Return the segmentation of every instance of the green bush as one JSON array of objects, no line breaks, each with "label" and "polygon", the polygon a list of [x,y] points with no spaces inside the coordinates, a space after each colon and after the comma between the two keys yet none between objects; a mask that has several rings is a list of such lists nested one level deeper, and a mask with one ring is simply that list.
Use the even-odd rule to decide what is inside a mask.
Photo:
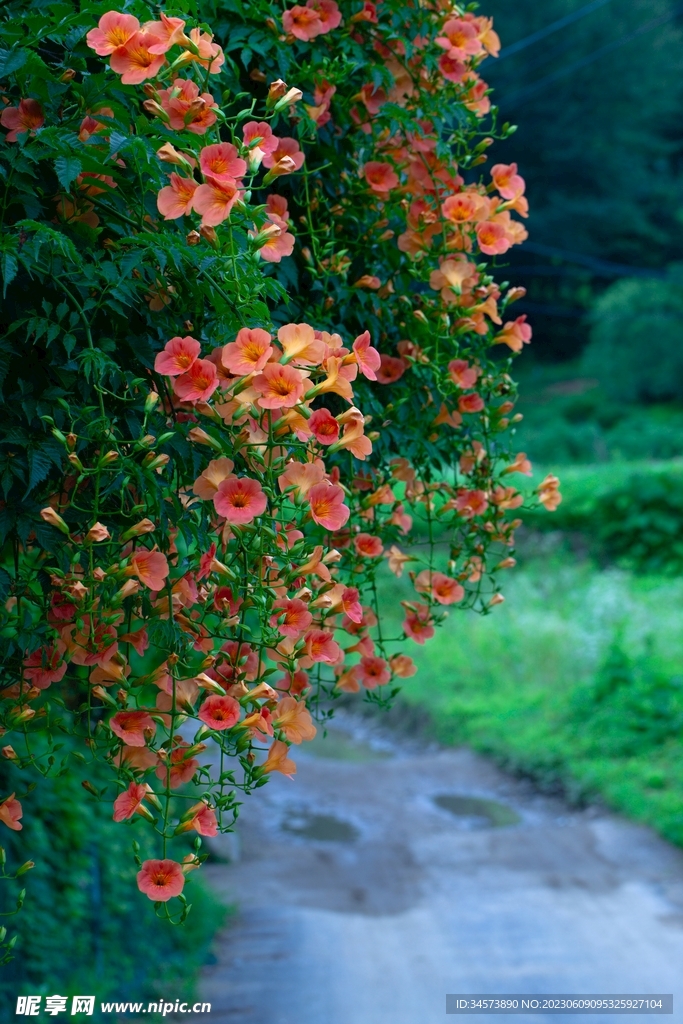
[{"label": "green bush", "polygon": [[24,799],[24,780],[4,761],[0,766],[1,791],[21,793],[26,823],[22,832],[11,832],[3,826],[2,842],[7,852],[7,871],[16,870],[30,848],[36,867],[16,881],[0,884],[0,910],[12,910],[20,887],[27,887],[25,905],[16,917],[2,919],[11,934],[19,932],[14,961],[0,975],[0,1020],[13,1019],[17,994],[96,994],[97,999],[146,1000],[164,994],[166,998],[190,998],[199,969],[206,960],[211,941],[227,912],[194,876],[188,895],[194,908],[183,927],[171,927],[155,918],[153,906],[137,891],[131,845],[137,839],[143,856],[153,851],[145,829],[113,823],[110,805],[88,797],[71,775],[44,781]]},{"label": "green bush", "polygon": [[562,482],[563,502],[551,516],[535,510],[524,515],[525,524],[533,529],[578,532],[585,535],[594,555],[602,560],[615,561],[622,566],[648,572],[675,572],[683,569],[683,472],[680,464],[673,462],[667,465],[633,468],[626,464],[587,468],[566,475]]},{"label": "green bush", "polygon": [[577,689],[573,695],[572,703],[581,746],[587,756],[626,757],[644,754],[671,739],[680,736],[683,730],[683,686],[680,677],[672,677],[652,668],[647,657],[638,662],[628,656],[619,640],[615,639],[610,647],[591,684]]},{"label": "green bush", "polygon": [[621,486],[605,496],[596,508],[597,541],[607,556],[649,571],[677,570],[683,565],[683,479],[676,474],[636,473]]},{"label": "green bush", "polygon": [[677,399],[683,394],[683,276],[680,266],[669,268],[669,277],[664,280],[623,279],[610,286],[596,303],[591,318],[591,340],[584,354],[583,367],[587,374],[597,377],[608,395],[621,402],[651,401]]}]

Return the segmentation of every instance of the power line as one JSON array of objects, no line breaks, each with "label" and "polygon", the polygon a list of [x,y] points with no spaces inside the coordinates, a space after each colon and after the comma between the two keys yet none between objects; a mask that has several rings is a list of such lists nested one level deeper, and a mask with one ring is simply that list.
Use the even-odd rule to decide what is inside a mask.
[{"label": "power line", "polygon": [[572,13],[558,20],[512,44],[503,48],[499,56],[498,61],[521,51],[557,31],[565,27],[606,4],[611,0],[592,0],[592,2]]},{"label": "power line", "polygon": [[538,94],[547,85],[590,64],[604,55],[618,48],[645,33],[669,21],[683,10],[683,4],[679,4],[673,11],[645,23],[635,30],[601,47],[585,57],[542,78],[528,87],[519,91],[506,99],[506,103],[515,103]]}]

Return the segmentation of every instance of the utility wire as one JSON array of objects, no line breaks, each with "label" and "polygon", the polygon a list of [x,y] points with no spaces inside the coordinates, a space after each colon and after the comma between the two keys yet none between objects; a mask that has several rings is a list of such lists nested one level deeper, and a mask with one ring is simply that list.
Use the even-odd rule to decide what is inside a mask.
[{"label": "utility wire", "polygon": [[512,44],[503,48],[499,56],[498,61],[521,51],[557,31],[567,26],[611,1],[609,0],[592,0],[592,2],[572,13],[558,20]]},{"label": "utility wire", "polygon": [[667,14],[646,22],[637,29],[601,47],[585,57],[540,79],[526,88],[519,91],[506,99],[506,105],[528,99],[542,91],[545,86],[592,63],[607,53],[611,52],[641,35],[669,21],[683,11],[683,3],[679,5]]}]

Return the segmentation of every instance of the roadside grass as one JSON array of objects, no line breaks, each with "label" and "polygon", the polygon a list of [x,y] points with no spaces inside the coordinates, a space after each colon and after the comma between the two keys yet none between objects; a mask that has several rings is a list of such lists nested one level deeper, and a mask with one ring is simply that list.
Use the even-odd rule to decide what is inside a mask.
[{"label": "roadside grass", "polygon": [[[578,802],[599,798],[613,808],[650,825],[673,842],[683,846],[683,631],[681,627],[683,580],[664,576],[634,575],[615,567],[601,568],[591,560],[578,558],[557,538],[536,535],[525,540],[528,551],[507,579],[505,603],[482,617],[452,609],[446,622],[423,648],[408,640],[400,646],[419,664],[418,675],[404,681],[400,699],[406,706],[427,711],[437,740],[448,745],[464,743],[495,758],[508,769],[532,775],[544,788],[561,789]],[[381,581],[381,592],[393,637],[401,633],[402,610],[397,602],[414,596],[409,579],[396,580],[386,572]]]}]

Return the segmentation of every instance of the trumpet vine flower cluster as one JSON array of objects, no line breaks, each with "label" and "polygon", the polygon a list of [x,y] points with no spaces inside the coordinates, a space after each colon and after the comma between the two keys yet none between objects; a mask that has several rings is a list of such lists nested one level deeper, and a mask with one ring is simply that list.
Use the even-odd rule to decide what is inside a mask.
[{"label": "trumpet vine flower cluster", "polygon": [[[310,0],[282,11],[266,1],[240,19],[215,9],[215,32],[164,11],[155,19],[140,3],[105,12],[85,3],[65,19],[52,65],[37,55],[43,35],[39,18],[29,22],[29,60],[20,61],[4,89],[2,158],[24,188],[5,201],[4,286],[9,298],[6,396],[21,409],[21,425],[7,424],[0,582],[5,587],[2,728],[13,790],[0,804],[0,825],[22,829],[17,768],[44,775],[78,761],[92,799],[107,800],[120,827],[150,828],[157,855],[138,860],[138,887],[169,919],[184,920],[186,877],[203,862],[202,839],[233,828],[241,797],[277,774],[296,775],[295,748],[313,738],[339,695],[356,693],[384,707],[416,668],[412,658],[451,610],[489,611],[502,601],[498,575],[513,566],[514,533],[525,497],[512,480],[533,471],[525,454],[513,450],[516,390],[509,366],[532,338],[525,315],[509,318],[506,310],[524,291],[495,282],[493,262],[524,240],[527,203],[517,164],[496,164],[483,176],[487,148],[510,127],[499,128],[478,66],[500,48],[490,20],[446,0],[414,5]],[[558,480],[548,475],[534,497],[551,511],[560,501]],[[71,752],[57,759],[56,732],[70,736]],[[31,393],[21,364],[29,357],[36,369]],[[392,607],[385,575],[398,579],[399,597]],[[248,37],[254,48],[233,56]]]}]

